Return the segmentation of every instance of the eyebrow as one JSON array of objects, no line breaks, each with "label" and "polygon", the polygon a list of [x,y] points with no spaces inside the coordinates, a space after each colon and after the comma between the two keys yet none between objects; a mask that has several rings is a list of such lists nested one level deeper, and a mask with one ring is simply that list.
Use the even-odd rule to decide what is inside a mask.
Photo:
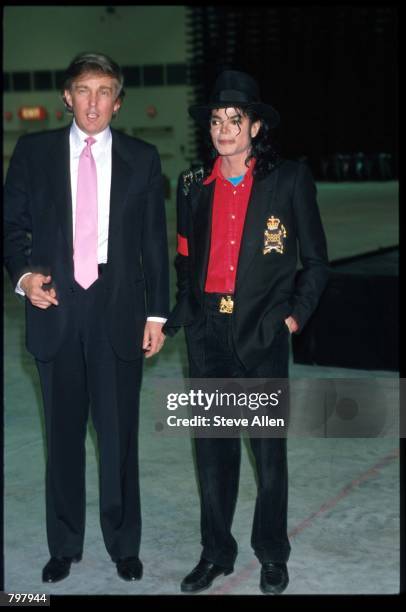
[{"label": "eyebrow", "polygon": [[[82,88],[89,89],[89,86],[84,84],[76,83],[75,84],[74,82],[73,87],[78,88]],[[98,87],[99,90],[104,89],[113,90],[113,87],[106,85],[102,85]]]},{"label": "eyebrow", "polygon": [[[239,114],[235,114],[235,115],[228,117],[224,120],[231,119],[238,117],[236,118],[240,118],[243,116]],[[218,115],[215,115],[215,114],[211,116],[211,119],[220,119],[222,118]]]}]

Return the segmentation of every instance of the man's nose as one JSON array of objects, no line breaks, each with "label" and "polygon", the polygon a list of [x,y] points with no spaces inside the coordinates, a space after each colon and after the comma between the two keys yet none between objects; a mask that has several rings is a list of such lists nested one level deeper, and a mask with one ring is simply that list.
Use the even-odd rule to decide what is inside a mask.
[{"label": "man's nose", "polygon": [[222,132],[226,132],[228,131],[230,126],[229,127],[229,122],[226,120],[221,123],[220,130]]}]

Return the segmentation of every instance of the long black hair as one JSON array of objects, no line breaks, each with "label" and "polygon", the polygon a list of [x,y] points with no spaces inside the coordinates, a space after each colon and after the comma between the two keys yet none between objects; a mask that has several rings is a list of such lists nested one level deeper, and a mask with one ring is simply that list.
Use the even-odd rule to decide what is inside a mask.
[{"label": "long black hair", "polygon": [[[249,123],[249,128],[254,123],[259,120],[261,124],[256,136],[251,139],[251,148],[250,153],[244,162],[247,167],[252,158],[256,158],[256,163],[253,172],[254,177],[262,178],[271,172],[273,168],[281,162],[281,158],[274,144],[271,140],[271,129],[266,118],[259,116],[258,113],[249,106],[241,108],[236,107],[235,110],[243,116],[248,117]],[[214,163],[218,156],[218,152],[213,145],[209,132],[206,133],[207,156],[204,162],[204,176],[208,176],[213,169]]]}]

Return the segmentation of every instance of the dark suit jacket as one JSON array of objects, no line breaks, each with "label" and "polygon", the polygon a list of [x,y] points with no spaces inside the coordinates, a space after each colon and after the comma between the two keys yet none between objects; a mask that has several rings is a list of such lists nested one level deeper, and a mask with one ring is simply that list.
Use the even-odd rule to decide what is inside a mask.
[{"label": "dark suit jacket", "polygon": [[[33,306],[26,299],[26,318],[27,348],[39,360],[48,361],[54,357],[67,333],[74,281],[73,271],[72,212],[69,161],[69,127],[63,129],[23,136],[19,139],[12,157],[5,185],[4,242],[5,263],[14,287],[24,272],[29,271],[51,274],[60,305],[43,310]],[[114,350],[121,359],[130,360],[142,356],[142,340],[146,316],[167,316],[169,308],[167,237],[162,178],[158,153],[152,145],[112,130],[112,170],[108,248],[108,265],[105,276],[105,308],[106,326]]]},{"label": "dark suit jacket", "polygon": [[[284,323],[285,318],[292,314],[302,329],[315,308],[328,279],[328,263],[325,237],[316,200],[316,188],[310,171],[304,163],[283,160],[264,178],[254,180],[246,216],[239,257],[234,300],[233,333],[235,349],[242,363],[249,369],[260,363],[265,356],[277,332]],[[181,176],[178,192],[178,232],[188,239],[189,256],[176,255],[175,263],[178,277],[178,288],[176,304],[164,328],[166,334],[173,335],[179,327],[192,323],[201,310],[209,256],[211,229],[211,219],[215,181],[205,185],[200,180],[192,180],[186,196]],[[272,216],[276,217],[286,230],[282,253],[274,249],[264,255],[266,221]],[[298,253],[304,268],[297,276]]]}]

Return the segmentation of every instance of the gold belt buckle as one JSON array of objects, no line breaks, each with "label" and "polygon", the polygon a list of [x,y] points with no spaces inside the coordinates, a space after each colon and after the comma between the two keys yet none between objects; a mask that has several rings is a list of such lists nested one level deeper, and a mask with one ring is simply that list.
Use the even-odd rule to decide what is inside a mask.
[{"label": "gold belt buckle", "polygon": [[219,312],[221,313],[232,314],[234,305],[234,301],[233,301],[231,296],[227,295],[229,296],[223,297],[222,296],[219,307]]}]

